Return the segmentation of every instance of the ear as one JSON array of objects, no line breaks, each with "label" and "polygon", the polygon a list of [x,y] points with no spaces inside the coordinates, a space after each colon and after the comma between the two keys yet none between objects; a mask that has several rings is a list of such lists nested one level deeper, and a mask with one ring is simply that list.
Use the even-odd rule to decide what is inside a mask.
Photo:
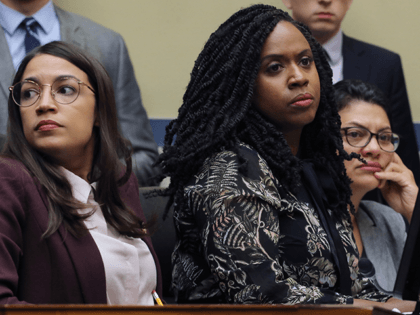
[{"label": "ear", "polygon": [[292,10],[292,3],[291,5],[292,0],[282,0],[283,4],[290,10]]}]

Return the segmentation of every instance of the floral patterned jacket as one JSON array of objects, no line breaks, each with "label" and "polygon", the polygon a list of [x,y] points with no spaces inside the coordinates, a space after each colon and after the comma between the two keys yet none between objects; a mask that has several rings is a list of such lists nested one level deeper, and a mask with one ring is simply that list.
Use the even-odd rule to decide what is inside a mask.
[{"label": "floral patterned jacket", "polygon": [[335,223],[345,249],[351,277],[351,288],[352,296],[340,294],[337,267],[334,262],[328,238],[317,213],[309,204],[301,201],[284,189],[275,178],[264,160],[251,147],[241,144],[240,149],[241,155],[248,160],[246,177],[239,172],[238,158],[236,153],[229,151],[223,151],[207,159],[203,166],[183,192],[187,202],[184,208],[175,212],[174,217],[178,240],[172,257],[173,263],[173,287],[178,303],[276,303],[287,304],[310,303],[352,304],[354,298],[367,299],[375,301],[385,301],[390,297],[378,291],[369,280],[362,278],[358,271],[358,253],[349,221]]}]

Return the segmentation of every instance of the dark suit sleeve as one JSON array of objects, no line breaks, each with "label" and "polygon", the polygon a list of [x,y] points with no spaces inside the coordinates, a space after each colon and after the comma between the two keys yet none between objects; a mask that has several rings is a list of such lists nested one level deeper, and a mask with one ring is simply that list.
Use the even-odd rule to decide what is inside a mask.
[{"label": "dark suit sleeve", "polygon": [[396,56],[394,64],[388,66],[394,71],[391,75],[392,80],[391,91],[389,92],[389,96],[391,111],[391,122],[393,131],[400,135],[401,139],[400,145],[397,151],[404,163],[414,174],[417,185],[420,185],[420,163],[416,137],[415,134],[410,108],[403,71],[401,61],[399,56]]},{"label": "dark suit sleeve", "polygon": [[112,44],[115,54],[104,51],[105,66],[113,64],[107,68],[113,81],[115,92],[118,116],[122,134],[131,141],[134,150],[133,161],[134,171],[141,186],[150,186],[159,184],[157,179],[152,178],[160,173],[159,168],[152,166],[158,157],[157,145],[155,141],[147,114],[143,106],[139,87],[136,80],[133,67],[126,46],[122,37],[118,34]]},{"label": "dark suit sleeve", "polygon": [[19,301],[17,297],[19,278],[18,270],[22,255],[23,238],[22,233],[22,228],[25,217],[24,205],[25,201],[23,192],[24,183],[19,177],[12,173],[10,168],[5,166],[4,162],[0,161],[0,304],[17,304],[26,302]]}]

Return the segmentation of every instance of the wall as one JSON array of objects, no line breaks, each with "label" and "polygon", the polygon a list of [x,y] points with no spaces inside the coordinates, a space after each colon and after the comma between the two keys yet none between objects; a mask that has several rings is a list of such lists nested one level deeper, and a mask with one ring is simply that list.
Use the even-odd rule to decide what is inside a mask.
[{"label": "wall", "polygon": [[[182,97],[194,62],[210,34],[232,14],[241,8],[257,2],[248,0],[55,0],[56,4],[65,9],[87,17],[122,34],[127,44],[129,51],[142,92],[144,104],[150,118],[173,118],[177,116],[177,111],[182,102]],[[343,30],[349,35],[392,50],[401,54],[414,121],[420,121],[420,91],[417,87],[417,76],[420,71],[420,59],[418,55],[420,48],[420,40],[416,33],[420,28],[420,21],[418,14],[420,7],[420,0],[404,0],[404,5],[394,0],[355,0],[343,23]],[[285,10],[281,0],[267,0],[263,3],[274,5]]]}]

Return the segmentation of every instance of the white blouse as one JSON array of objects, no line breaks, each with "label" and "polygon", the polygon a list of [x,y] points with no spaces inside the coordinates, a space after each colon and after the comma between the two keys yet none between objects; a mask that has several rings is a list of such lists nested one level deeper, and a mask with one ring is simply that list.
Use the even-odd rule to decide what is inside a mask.
[{"label": "white blouse", "polygon": [[111,226],[106,221],[99,205],[94,199],[92,187],[96,187],[95,182],[91,185],[78,176],[64,168],[60,168],[72,187],[73,197],[78,201],[92,205],[92,207],[78,210],[79,214],[84,214],[89,213],[93,208],[95,212],[89,217],[84,222],[99,249],[105,269],[107,300],[108,304],[129,305],[154,305],[152,291],[156,289],[157,277],[154,259],[146,243],[142,240],[138,238],[131,238],[120,234]]}]

